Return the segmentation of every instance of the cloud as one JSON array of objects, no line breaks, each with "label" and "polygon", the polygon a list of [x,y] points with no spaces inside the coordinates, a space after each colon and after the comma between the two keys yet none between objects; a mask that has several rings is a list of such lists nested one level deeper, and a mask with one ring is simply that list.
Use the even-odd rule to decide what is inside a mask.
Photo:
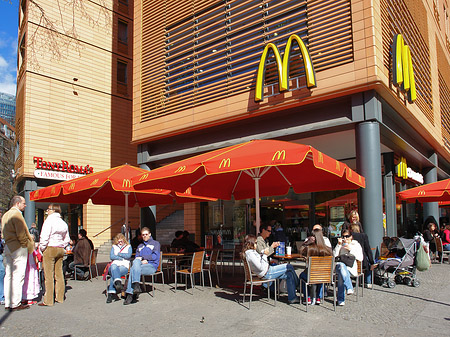
[{"label": "cloud", "polygon": [[15,74],[16,70],[15,67],[6,61],[4,57],[0,55],[0,92],[2,92],[14,95],[16,94],[16,78]]},{"label": "cloud", "polygon": [[6,68],[8,67],[8,63],[0,54],[0,68]]}]

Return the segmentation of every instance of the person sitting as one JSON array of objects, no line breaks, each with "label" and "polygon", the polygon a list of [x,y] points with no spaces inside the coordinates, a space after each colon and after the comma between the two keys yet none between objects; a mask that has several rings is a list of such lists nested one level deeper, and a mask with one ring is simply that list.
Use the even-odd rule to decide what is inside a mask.
[{"label": "person sitting", "polygon": [[135,300],[137,295],[140,291],[140,283],[141,275],[150,275],[155,273],[160,263],[160,243],[151,237],[150,229],[144,226],[141,230],[143,241],[138,247],[136,251],[135,260],[134,260],[131,268],[126,291],[126,297],[124,305],[130,304]]},{"label": "person sitting", "polygon": [[442,234],[442,240],[443,250],[446,251],[450,251],[450,224],[447,224]]},{"label": "person sitting", "polygon": [[359,232],[360,227],[356,224],[351,224],[349,228],[350,233],[353,239],[357,241],[361,246],[363,253],[363,260],[362,267],[364,271],[365,278],[365,282],[368,289],[372,288],[372,275],[371,268],[374,264],[374,261],[372,252],[367,234]]},{"label": "person sitting", "polygon": [[94,250],[94,245],[92,241],[87,237],[87,233],[85,229],[81,229],[80,232],[82,235],[88,242],[91,248],[91,250]]},{"label": "person sitting", "polygon": [[183,237],[182,239],[184,248],[184,252],[192,253],[193,252],[199,251],[200,247],[199,245],[189,239],[190,233],[186,230],[184,231],[183,232]]},{"label": "person sitting", "polygon": [[[90,262],[90,254],[92,249],[90,244],[86,236],[86,230],[81,229],[78,234],[78,240],[73,250],[74,261],[69,264],[69,269],[75,272],[75,265],[89,266]],[[85,267],[81,268],[77,268],[77,275],[76,275],[78,279],[86,279],[89,275],[89,271],[85,271],[90,267]]]},{"label": "person sitting", "polygon": [[337,297],[338,305],[341,306],[345,305],[345,291],[347,291],[347,294],[352,294],[354,293],[352,282],[350,277],[352,276],[357,277],[357,260],[362,262],[363,258],[363,252],[360,244],[356,240],[354,241],[352,240],[352,236],[348,230],[342,230],[342,237],[338,239],[338,243],[333,251],[333,255],[336,257],[346,253],[350,253],[351,255],[355,256],[355,260],[352,266],[348,267],[345,263],[341,262],[336,262],[336,272],[338,279],[338,292]]},{"label": "person sitting", "polygon": [[122,233],[118,233],[114,238],[112,247],[110,253],[110,259],[113,261],[109,269],[109,273],[111,276],[111,281],[108,290],[108,294],[107,298],[106,303],[111,303],[115,294],[120,294],[122,290],[123,286],[122,287],[121,277],[127,274],[129,269],[131,256],[132,256],[132,248],[128,243],[125,237]]},{"label": "person sitting", "polygon": [[[331,242],[330,242],[329,238],[323,235],[323,229],[321,225],[319,224],[315,224],[312,229],[312,232],[314,232],[314,230],[320,230],[321,232],[324,243],[327,247],[332,248]],[[309,238],[309,236],[306,240],[305,238],[305,243]]]},{"label": "person sitting", "polygon": [[257,247],[256,246],[256,251],[261,254],[264,254],[269,257],[274,254],[275,250],[280,244],[278,241],[273,242],[270,246],[267,240],[271,234],[272,232],[272,227],[268,224],[264,224],[262,225],[261,226],[261,232],[257,239],[256,243]]},{"label": "person sitting", "polygon": [[435,237],[439,237],[439,234],[437,230],[436,221],[433,216],[429,216],[425,221],[424,226],[426,226],[426,228],[423,233],[423,237],[425,242],[429,243],[430,252],[434,253],[435,255],[437,248],[436,250],[436,246]]},{"label": "person sitting", "polygon": [[282,225],[275,220],[272,220],[271,223],[273,230],[272,234],[274,239],[274,241],[287,243],[286,242],[288,241]]},{"label": "person sitting", "polygon": [[175,233],[175,237],[171,243],[171,248],[175,249],[176,251],[183,250],[184,250],[183,237],[183,231],[176,231]]},{"label": "person sitting", "polygon": [[296,290],[299,284],[299,279],[292,265],[286,263],[273,266],[270,266],[268,262],[268,255],[264,253],[260,254],[257,250],[257,240],[256,236],[250,234],[245,236],[242,255],[249,263],[252,272],[262,279],[286,279],[286,282],[288,294],[288,304],[300,303],[300,299],[296,294]]},{"label": "person sitting", "polygon": [[132,252],[135,253],[137,248],[143,241],[141,232],[140,228],[137,228],[135,232],[135,235],[131,241]]},{"label": "person sitting", "polygon": [[[324,239],[321,228],[316,228],[312,230],[312,235],[309,239],[302,247],[300,254],[306,257],[315,256],[331,256],[332,252],[331,247],[329,247],[325,244]],[[313,284],[308,292],[311,296],[304,300],[305,302],[308,301],[308,304],[314,305],[316,304],[320,305],[323,297],[323,283],[317,286]],[[306,281],[307,280],[308,270],[305,269],[300,275],[300,278]],[[306,294],[305,289],[305,283],[302,283],[302,290],[303,294]]]}]

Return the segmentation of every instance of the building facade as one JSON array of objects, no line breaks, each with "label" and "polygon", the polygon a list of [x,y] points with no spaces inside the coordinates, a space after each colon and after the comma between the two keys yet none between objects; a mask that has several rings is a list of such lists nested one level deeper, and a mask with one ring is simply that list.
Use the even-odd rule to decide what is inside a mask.
[{"label": "building facade", "polygon": [[0,93],[0,118],[1,118],[5,120],[14,127],[15,119],[15,107],[16,105],[15,96],[5,93]]},{"label": "building facade", "polygon": [[14,168],[14,159],[15,151],[14,147],[15,141],[15,129],[9,122],[2,118],[0,118],[0,212],[2,213],[9,208],[9,202],[13,192],[13,180],[15,175]]},{"label": "building facade", "polygon": [[[263,200],[266,205],[266,220],[277,220],[295,231],[318,221],[332,228],[342,222],[348,209],[357,207],[372,246],[378,245],[383,235],[396,236],[419,229],[421,219],[416,218],[414,206],[397,204],[396,191],[449,177],[450,170],[450,53],[449,0],[336,0],[308,1],[233,0],[147,1],[136,0],[134,16],[133,109],[133,144],[138,145],[138,163],[152,168],[195,154],[252,139],[277,139],[309,144],[348,165],[366,178],[366,188],[353,195],[342,193],[313,193],[306,195],[291,195]],[[254,202],[248,201],[220,201],[215,204],[185,206],[185,226],[195,231],[198,242],[205,233],[225,232],[233,240],[240,239],[242,227],[234,222],[243,214],[246,232],[253,214]],[[424,204],[423,215],[441,216],[437,203]]]},{"label": "building facade", "polygon": [[[57,163],[65,162],[80,167],[90,167],[96,172],[126,163],[136,164],[136,145],[130,145],[132,125],[132,59],[133,1],[119,0],[84,1],[63,5],[58,1],[49,0],[33,1],[22,0],[19,9],[19,32],[16,127],[17,133],[17,155],[15,164],[17,191],[27,199],[25,217],[28,225],[34,222],[42,224],[47,204],[30,202],[29,195],[31,191],[56,183],[61,179],[68,179],[71,175],[57,175],[52,165],[41,166],[42,162]],[[124,214],[123,207],[88,205],[67,205],[64,210],[72,235],[76,235],[79,228],[84,227],[96,246],[120,231]],[[129,213],[132,220],[138,217],[138,210]],[[110,225],[114,226],[103,233],[97,234]]]}]

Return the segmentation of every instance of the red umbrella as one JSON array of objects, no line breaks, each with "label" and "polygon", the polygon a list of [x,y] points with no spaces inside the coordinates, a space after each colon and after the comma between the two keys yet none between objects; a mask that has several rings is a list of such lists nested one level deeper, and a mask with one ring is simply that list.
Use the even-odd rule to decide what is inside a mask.
[{"label": "red umbrella", "polygon": [[399,198],[404,201],[409,202],[415,202],[416,200],[423,203],[424,202],[450,201],[450,179],[447,179],[436,182],[423,185],[403,191],[398,193]]},{"label": "red umbrella", "polygon": [[169,204],[175,201],[179,203],[206,201],[213,201],[218,199],[210,198],[192,195],[189,188],[183,193],[173,192],[169,190],[158,189],[144,190],[136,190],[131,183],[131,177],[150,171],[125,164],[117,167],[94,173],[85,176],[55,184],[35,191],[30,194],[30,199],[34,201],[82,204],[87,203],[89,199],[95,204],[104,205],[112,205],[125,206],[125,223],[128,224],[128,207],[132,207],[137,204],[141,207],[160,204]]},{"label": "red umbrella", "polygon": [[157,187],[183,191],[188,187],[192,187],[192,192],[196,194],[230,200],[233,195],[236,200],[256,197],[257,225],[259,225],[259,196],[285,195],[291,186],[296,193],[301,193],[317,191],[356,189],[365,186],[365,179],[346,165],[328,156],[308,145],[272,140],[254,140],[248,142],[213,151],[167,165],[149,172],[142,173],[132,179],[133,185],[138,189]]}]

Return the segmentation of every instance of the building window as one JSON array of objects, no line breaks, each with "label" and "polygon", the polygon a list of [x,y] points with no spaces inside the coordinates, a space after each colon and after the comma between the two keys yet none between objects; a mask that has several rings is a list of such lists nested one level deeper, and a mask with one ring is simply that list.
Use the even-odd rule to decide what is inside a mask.
[{"label": "building window", "polygon": [[117,64],[117,81],[122,84],[127,84],[127,63],[120,61],[118,61]]},{"label": "building window", "polygon": [[118,41],[124,44],[128,44],[128,25],[125,21],[119,20],[118,23]]}]

